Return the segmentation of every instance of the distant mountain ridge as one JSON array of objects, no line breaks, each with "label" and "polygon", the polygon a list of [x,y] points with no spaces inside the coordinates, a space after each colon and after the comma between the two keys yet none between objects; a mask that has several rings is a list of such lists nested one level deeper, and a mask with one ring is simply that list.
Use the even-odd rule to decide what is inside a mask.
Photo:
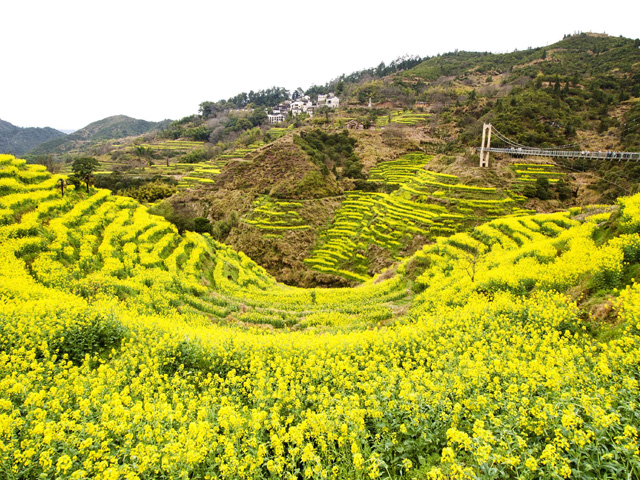
[{"label": "distant mountain ridge", "polygon": [[169,124],[171,120],[166,120],[159,122],[152,122],[134,118],[123,115],[116,115],[91,123],[83,128],[63,137],[53,139],[47,142],[41,144],[28,153],[35,155],[51,153],[66,153],[94,142],[141,135],[151,131],[160,129]]},{"label": "distant mountain ridge", "polygon": [[64,137],[64,133],[49,127],[42,128],[32,127],[26,128],[18,127],[4,120],[0,120],[0,153],[8,153],[18,156],[22,155],[48,141],[59,138]]}]

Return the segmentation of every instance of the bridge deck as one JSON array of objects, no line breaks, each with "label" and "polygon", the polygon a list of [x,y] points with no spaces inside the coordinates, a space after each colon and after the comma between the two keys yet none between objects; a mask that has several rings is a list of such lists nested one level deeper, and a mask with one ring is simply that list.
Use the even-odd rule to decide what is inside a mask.
[{"label": "bridge deck", "polygon": [[[515,156],[534,156],[560,158],[571,158],[575,159],[579,158],[607,160],[614,161],[631,161],[640,162],[640,152],[610,152],[574,151],[555,150],[547,149],[521,148],[485,148],[484,151],[487,152],[506,153]],[[476,148],[478,152],[482,148]]]}]

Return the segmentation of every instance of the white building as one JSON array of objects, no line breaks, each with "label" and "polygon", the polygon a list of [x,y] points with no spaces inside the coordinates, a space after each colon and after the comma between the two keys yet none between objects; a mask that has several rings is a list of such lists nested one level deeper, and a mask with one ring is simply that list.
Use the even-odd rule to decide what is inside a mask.
[{"label": "white building", "polygon": [[335,96],[333,92],[331,92],[327,95],[318,95],[318,106],[323,106],[325,105],[331,108],[335,108],[339,106],[339,97]]},{"label": "white building", "polygon": [[274,124],[279,123],[285,121],[286,117],[287,116],[282,113],[277,113],[272,114],[267,114],[268,119],[269,123]]},{"label": "white building", "polygon": [[286,120],[287,115],[290,111],[292,115],[296,116],[303,113],[305,113],[312,117],[317,108],[323,106],[327,106],[331,108],[335,108],[339,106],[339,98],[332,93],[325,95],[319,95],[317,104],[312,102],[310,97],[307,95],[302,96],[293,101],[286,101],[272,108],[272,114],[267,114],[269,123],[279,123]]},{"label": "white building", "polygon": [[313,103],[308,99],[301,100],[297,100],[291,103],[291,111],[293,115],[297,115],[301,113],[308,113],[308,111],[314,107]]},{"label": "white building", "polygon": [[333,94],[329,94],[331,95],[327,98],[325,103],[328,107],[333,108],[337,108],[339,105],[339,99],[337,96],[333,96]]}]

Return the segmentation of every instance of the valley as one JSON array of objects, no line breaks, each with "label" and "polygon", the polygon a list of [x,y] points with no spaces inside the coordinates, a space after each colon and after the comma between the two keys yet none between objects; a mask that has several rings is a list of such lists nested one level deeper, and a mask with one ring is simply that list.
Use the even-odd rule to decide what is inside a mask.
[{"label": "valley", "polygon": [[[640,477],[638,394],[640,386],[640,165],[631,159],[640,151],[640,41],[597,34],[574,34],[553,45],[503,54],[458,51],[429,58],[405,58],[292,92],[277,87],[201,104],[198,113],[175,121],[149,122],[124,116],[109,117],[69,135],[42,142],[22,156],[0,152],[0,477],[12,480],[59,479],[137,480],[184,479],[587,479]],[[625,152],[629,157],[609,158],[524,156],[522,148]],[[488,167],[481,167],[479,153],[484,123],[496,127]]]}]

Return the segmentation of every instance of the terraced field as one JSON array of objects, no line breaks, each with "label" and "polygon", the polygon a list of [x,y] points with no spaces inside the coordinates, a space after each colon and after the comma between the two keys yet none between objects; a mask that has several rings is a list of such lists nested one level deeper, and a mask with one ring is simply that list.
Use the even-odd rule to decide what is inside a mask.
[{"label": "terraced field", "polygon": [[544,164],[514,163],[511,167],[515,173],[518,181],[525,184],[528,183],[535,183],[538,178],[546,178],[551,183],[555,183],[566,175],[565,173],[559,171],[558,167],[553,164]]},{"label": "terraced field", "polygon": [[[196,149],[204,147],[205,143],[201,142],[174,140],[167,140],[157,143],[145,143],[138,145],[131,145],[113,144],[112,147],[126,153],[135,155],[135,147],[139,146],[147,148],[151,152],[158,154],[168,154],[180,159],[179,154],[185,154]],[[130,170],[132,166],[131,162],[113,159],[109,156],[104,155],[98,157],[100,164],[99,170],[94,173],[99,174],[109,174],[115,171]],[[157,163],[150,166],[154,173],[172,175],[179,175],[184,173],[181,165],[176,165],[176,160],[172,158],[170,167],[166,167],[166,160],[155,160]],[[137,164],[133,165],[137,171],[141,171],[147,168],[146,159],[144,161],[140,160]],[[63,165],[62,173],[68,175],[72,173],[70,162]]]},{"label": "terraced field", "polygon": [[[244,148],[236,148],[229,152],[222,154],[210,161],[194,164],[175,164],[175,170],[167,169],[164,174],[182,175],[178,185],[179,189],[188,188],[200,184],[214,183],[214,179],[231,159],[243,159],[266,144],[263,143],[251,144]],[[179,167],[188,167],[187,171],[181,172]]]},{"label": "terraced field", "polygon": [[385,115],[377,117],[375,122],[377,127],[383,127],[392,123],[414,126],[424,122],[428,118],[430,117],[430,114],[404,111],[400,110],[395,110],[389,115]]},{"label": "terraced field", "polygon": [[[322,324],[330,321],[319,319],[325,314],[338,318],[343,314],[350,318],[358,312],[359,318],[374,321],[391,317],[393,311],[383,304],[402,292],[401,284],[370,285],[370,295],[364,289],[356,293],[364,298],[350,306],[341,303],[350,296],[349,291],[335,293],[325,289],[299,289],[277,284],[264,270],[242,254],[214,241],[211,237],[188,233],[183,237],[177,234],[177,230],[162,218],[148,214],[146,208],[129,198],[113,196],[106,190],[99,190],[84,199],[80,192],[68,194],[63,200],[55,186],[57,178],[25,166],[24,161],[12,160],[3,170],[15,183],[30,193],[2,196],[0,206],[4,223],[16,222],[2,228],[1,237],[15,239],[21,245],[18,251],[28,255],[36,278],[45,285],[62,285],[74,291],[134,296],[144,295],[149,302],[162,310],[163,306],[181,306],[182,310],[204,313],[223,321],[268,324],[279,328],[304,323]],[[263,199],[256,213],[273,221],[287,222],[286,229],[306,228],[295,211],[300,205],[284,202],[271,202]],[[264,225],[256,218],[244,220],[259,228],[263,227],[270,231],[280,231],[277,225]],[[28,176],[41,182],[26,185],[18,179]],[[44,239],[33,227],[36,220],[46,232]],[[50,214],[54,207],[58,216],[49,220],[42,213]],[[209,291],[202,286],[202,282],[215,286],[215,291]],[[245,291],[255,292],[247,297]]]},{"label": "terraced field", "polygon": [[[199,234],[178,235],[172,226],[132,200],[95,189],[89,194],[71,189],[62,198],[53,177],[10,156],[0,155],[0,465],[8,479],[46,478],[151,480],[159,478],[224,479],[323,478],[335,480],[366,478],[530,478],[596,478],[640,476],[638,398],[640,346],[640,286],[633,279],[640,265],[640,195],[619,199],[618,206],[495,219],[470,231],[436,239],[391,271],[352,289],[300,289],[279,284],[246,256]],[[396,178],[392,167],[379,175]]]},{"label": "terraced field", "polygon": [[427,113],[399,112],[392,116],[391,123],[395,123],[413,126],[422,123],[431,115]]},{"label": "terraced field", "polygon": [[[265,145],[262,141],[242,147],[238,147],[219,155],[210,161],[194,164],[187,164],[179,163],[173,164],[169,167],[161,165],[153,165],[154,171],[160,174],[174,176],[178,175],[180,178],[178,185],[178,189],[186,189],[201,184],[208,184],[213,183],[215,178],[229,161],[233,159],[244,159]],[[266,132],[267,138],[276,139],[284,135],[290,129],[273,127]],[[184,142],[172,141],[172,143],[186,144],[194,144],[199,142]],[[202,146],[202,142],[198,145]]]},{"label": "terraced field", "polygon": [[[181,190],[193,187],[202,184],[210,184],[214,182],[215,178],[231,159],[243,159],[267,144],[263,142],[254,143],[244,147],[238,147],[219,155],[212,160],[198,163],[184,163],[180,161],[183,155],[195,150],[204,148],[206,142],[201,142],[181,140],[168,140],[156,143],[144,143],[136,146],[112,145],[115,147],[124,148],[124,152],[135,153],[135,146],[145,147],[153,153],[161,155],[169,155],[170,159],[158,160],[153,160],[148,167],[145,160],[133,164],[133,171],[131,162],[122,161],[117,159],[113,160],[104,156],[99,159],[100,167],[96,174],[107,175],[118,170],[128,170],[133,173],[150,173],[178,179],[177,188]],[[284,135],[290,129],[274,127],[267,131],[268,138],[277,139]],[[72,173],[70,163],[64,166],[62,173],[68,175]]]},{"label": "terraced field", "polygon": [[321,272],[337,274],[359,281],[365,281],[371,278],[369,270],[372,263],[372,247],[388,251],[393,260],[400,260],[408,255],[414,238],[433,239],[437,236],[448,236],[478,223],[480,218],[487,220],[505,215],[519,215],[531,212],[518,207],[523,197],[498,191],[494,188],[479,187],[457,183],[457,177],[425,170],[430,157],[420,153],[405,155],[395,161],[385,162],[370,170],[369,181],[398,185],[399,189],[391,193],[349,192],[341,207],[336,213],[333,224],[321,237],[319,244],[305,262],[313,268]]},{"label": "terraced field", "polygon": [[302,203],[298,202],[289,202],[272,199],[267,196],[261,196],[252,204],[252,210],[241,220],[246,224],[251,225],[265,232],[264,237],[282,238],[283,232],[295,230],[304,230],[310,228],[300,216],[298,210],[302,207]]},{"label": "terraced field", "polygon": [[225,160],[241,158],[245,158],[250,154],[254,152],[261,147],[265,145],[265,143],[261,142],[257,143],[251,144],[246,147],[240,148],[235,148],[231,151],[223,154],[218,157],[221,160]]},{"label": "terraced field", "polygon": [[197,148],[201,148],[204,146],[204,142],[191,141],[179,140],[167,140],[158,143],[148,144],[141,144],[141,146],[146,147],[152,150],[157,151],[170,151],[187,152]]},{"label": "terraced field", "polygon": [[285,135],[288,132],[292,130],[289,128],[275,127],[271,127],[266,133],[267,135],[272,141],[280,138]]}]

